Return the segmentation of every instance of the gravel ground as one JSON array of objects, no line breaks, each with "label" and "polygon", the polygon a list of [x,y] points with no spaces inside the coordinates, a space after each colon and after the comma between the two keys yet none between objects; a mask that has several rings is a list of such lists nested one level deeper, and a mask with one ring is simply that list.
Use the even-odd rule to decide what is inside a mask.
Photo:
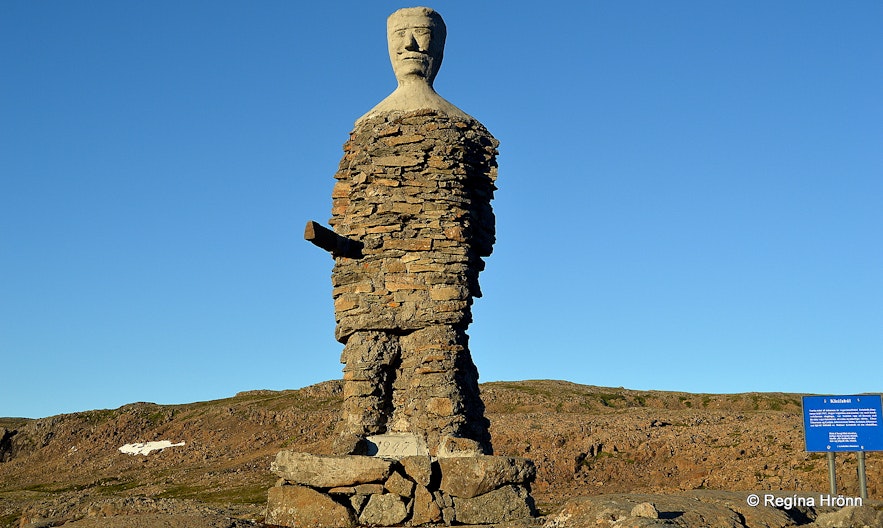
[{"label": "gravel ground", "polygon": [[[161,514],[141,514],[112,517],[101,517],[87,518],[71,523],[67,523],[62,526],[73,528],[252,528],[264,526],[253,522],[233,519],[218,515],[196,514],[165,515]],[[40,528],[55,526],[51,521],[32,523],[25,528]]]}]

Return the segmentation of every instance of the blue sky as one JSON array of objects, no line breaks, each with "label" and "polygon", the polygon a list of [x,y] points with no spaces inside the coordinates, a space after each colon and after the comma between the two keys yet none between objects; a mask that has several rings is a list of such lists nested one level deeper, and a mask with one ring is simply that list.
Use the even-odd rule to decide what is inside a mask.
[{"label": "blue sky", "polygon": [[[696,392],[779,391],[817,393],[880,392],[883,342],[883,4],[876,2],[549,1],[545,2],[437,2],[448,27],[448,43],[436,90],[485,124],[500,141],[496,247],[480,279],[485,296],[475,303],[470,346],[482,380],[563,379],[585,384]],[[0,9],[0,416],[38,417],[145,401],[179,403],[220,398],[251,389],[292,389],[340,376],[340,345],[334,341],[329,256],[301,239],[306,220],[328,221],[334,173],[352,122],[395,88],[386,50],[385,17],[404,4],[389,2],[76,1],[4,1]]]}]

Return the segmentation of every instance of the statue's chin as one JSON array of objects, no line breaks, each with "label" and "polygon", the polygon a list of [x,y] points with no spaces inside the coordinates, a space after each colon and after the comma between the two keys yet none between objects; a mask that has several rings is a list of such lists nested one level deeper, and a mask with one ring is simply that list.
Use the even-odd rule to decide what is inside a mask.
[{"label": "statue's chin", "polygon": [[409,60],[400,61],[398,65],[394,70],[397,79],[408,78],[412,78],[417,82],[426,82],[430,75],[431,68],[427,61],[416,59],[411,59]]}]

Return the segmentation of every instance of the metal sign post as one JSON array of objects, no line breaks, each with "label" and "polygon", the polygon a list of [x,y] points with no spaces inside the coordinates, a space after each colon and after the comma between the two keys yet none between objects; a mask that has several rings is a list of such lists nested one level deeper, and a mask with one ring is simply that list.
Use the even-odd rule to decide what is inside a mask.
[{"label": "metal sign post", "polygon": [[823,452],[827,454],[830,493],[834,496],[837,492],[835,461],[835,453],[839,451],[856,451],[858,459],[858,476],[861,498],[867,499],[867,486],[865,468],[865,451],[883,451],[883,400],[880,395],[851,395],[847,396],[803,396],[804,427],[806,452]]},{"label": "metal sign post", "polygon": [[836,473],[835,462],[835,452],[827,452],[828,474],[829,486],[829,490],[831,495],[836,495],[837,493]]},{"label": "metal sign post", "polygon": [[860,496],[863,500],[867,499],[867,482],[865,470],[865,452],[860,450],[857,454],[858,458],[858,466],[857,468],[858,478],[860,485]]}]

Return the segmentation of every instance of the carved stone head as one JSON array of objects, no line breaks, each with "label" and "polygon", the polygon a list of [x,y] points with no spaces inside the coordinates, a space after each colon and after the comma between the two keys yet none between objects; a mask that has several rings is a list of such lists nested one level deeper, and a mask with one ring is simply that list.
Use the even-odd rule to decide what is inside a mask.
[{"label": "carved stone head", "polygon": [[370,117],[396,112],[405,112],[427,109],[451,116],[456,116],[466,119],[470,118],[467,114],[437,94],[433,87],[433,82],[439,70],[442,60],[446,35],[446,26],[440,15],[433,9],[425,7],[412,7],[398,10],[388,17],[387,24],[388,51],[398,85],[392,93],[357,120],[356,125]]},{"label": "carved stone head", "polygon": [[438,72],[442,61],[446,34],[446,26],[440,15],[432,9],[424,7],[402,8],[389,16],[387,23],[388,46],[390,58],[395,75],[401,85],[411,81],[423,80],[431,86]]}]

